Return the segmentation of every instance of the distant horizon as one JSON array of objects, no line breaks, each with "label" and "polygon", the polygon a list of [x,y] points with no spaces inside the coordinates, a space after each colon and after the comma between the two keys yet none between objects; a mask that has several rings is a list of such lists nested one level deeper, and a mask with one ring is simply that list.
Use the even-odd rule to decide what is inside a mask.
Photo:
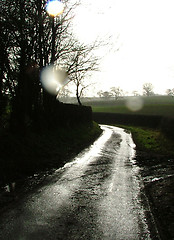
[{"label": "distant horizon", "polygon": [[[173,99],[174,99],[174,96],[172,96],[165,94],[155,94],[150,96],[142,95],[135,96],[133,95],[123,95],[118,97],[118,100],[122,98],[126,98],[127,96],[127,98],[132,97],[136,98],[140,97],[143,98],[141,97],[146,98],[161,97],[167,97]],[[84,99],[108,99],[106,100],[111,99],[115,99],[115,97],[113,96],[108,97],[92,96],[85,96],[81,97],[81,100]],[[60,97],[57,99],[74,99],[76,102],[77,97],[75,96],[67,96],[65,97]]]},{"label": "distant horizon", "polygon": [[[102,91],[103,92],[110,92],[112,87],[120,87],[124,96],[134,96],[133,92],[137,92],[138,95],[143,96],[143,86],[145,83],[142,85],[140,90],[134,89],[134,91],[125,91],[127,90],[123,89],[119,86],[113,86],[105,88],[101,86],[100,85],[100,84],[93,82],[91,85],[84,90],[84,94],[85,96],[94,97],[98,96],[98,92]],[[69,94],[73,97],[75,97],[76,91],[76,86],[72,83],[74,82],[70,82],[66,87],[71,93]],[[154,85],[152,85],[153,87],[153,95],[158,95],[165,96],[169,95],[166,92],[168,89],[173,90],[173,95],[174,93],[174,87],[172,88],[166,88],[162,93],[160,92],[156,92],[155,89],[156,89]],[[148,83],[147,81],[146,83]]]}]

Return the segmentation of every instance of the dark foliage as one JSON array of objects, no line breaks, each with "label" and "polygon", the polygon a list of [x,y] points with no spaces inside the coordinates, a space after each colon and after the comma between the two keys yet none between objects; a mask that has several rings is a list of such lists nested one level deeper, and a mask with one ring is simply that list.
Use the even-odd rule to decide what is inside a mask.
[{"label": "dark foliage", "polygon": [[174,118],[172,117],[155,116],[151,115],[125,114],[113,113],[106,113],[98,112],[100,113],[94,112],[93,113],[93,120],[99,123],[106,124],[118,124],[132,126],[138,126],[152,128],[158,128],[168,137],[173,140],[174,140]]},{"label": "dark foliage", "polygon": [[[94,45],[90,47],[80,43],[72,35],[71,23],[74,8],[79,4],[68,0],[64,1],[65,8],[63,14],[58,17],[53,17],[48,14],[45,9],[46,0],[17,0],[13,1],[3,0],[0,3],[1,14],[0,19],[0,72],[0,120],[3,120],[3,114],[7,112],[7,107],[10,106],[11,113],[9,126],[12,131],[18,132],[23,134],[32,127],[38,126],[42,122],[51,122],[52,120],[65,123],[75,121],[70,119],[65,119],[66,117],[76,119],[79,123],[78,116],[83,121],[84,114],[82,109],[77,110],[77,107],[64,106],[56,101],[56,96],[49,95],[42,87],[40,80],[40,73],[45,66],[51,65],[63,65],[68,73],[70,81],[73,81],[75,73],[79,71],[84,73],[93,69],[96,63],[95,58],[92,58],[91,52],[95,47]],[[80,61],[77,61],[77,55]],[[67,113],[64,112],[67,108]],[[77,115],[75,116],[75,111]]]},{"label": "dark foliage", "polygon": [[161,126],[159,127],[161,127],[161,131],[168,137],[173,140],[174,140],[174,118],[172,117],[164,117],[161,122]]},{"label": "dark foliage", "polygon": [[155,128],[159,127],[161,122],[162,118],[161,116],[142,115],[130,114],[126,114],[108,113],[93,113],[93,117],[94,121],[101,123],[108,124],[119,124],[137,126],[141,126]]}]

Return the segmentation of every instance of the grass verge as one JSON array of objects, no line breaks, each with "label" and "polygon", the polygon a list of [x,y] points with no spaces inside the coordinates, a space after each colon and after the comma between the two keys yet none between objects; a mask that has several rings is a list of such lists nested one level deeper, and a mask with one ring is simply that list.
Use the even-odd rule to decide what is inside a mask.
[{"label": "grass verge", "polygon": [[174,141],[169,139],[163,134],[161,133],[159,129],[152,129],[148,128],[138,127],[128,126],[120,125],[118,126],[128,130],[132,133],[132,136],[138,150],[147,152],[153,154],[158,154],[167,156],[172,157],[174,156],[174,150],[173,145],[174,147]]},{"label": "grass verge", "polygon": [[60,167],[68,161],[83,149],[89,145],[100,135],[102,130],[100,128],[94,121],[92,124],[86,125],[81,125],[71,128],[63,128],[59,127],[53,131],[45,130],[42,134],[38,134],[33,132],[28,133],[25,137],[19,135],[15,135],[5,132],[1,136],[1,141],[0,150],[1,154],[0,159],[0,184],[2,185],[8,182],[14,181],[20,179],[38,172],[46,170]]},{"label": "grass verge", "polygon": [[[173,225],[174,215],[173,193],[174,175],[174,151],[173,147],[174,145],[174,141],[167,138],[158,130],[151,129],[139,127],[125,126],[119,126],[131,131],[134,141],[136,145],[136,159],[137,165],[139,165],[141,170],[141,174],[144,181],[145,191],[150,203],[151,208],[161,239],[165,240],[174,239],[174,230]],[[155,240],[157,236],[153,236]]]}]

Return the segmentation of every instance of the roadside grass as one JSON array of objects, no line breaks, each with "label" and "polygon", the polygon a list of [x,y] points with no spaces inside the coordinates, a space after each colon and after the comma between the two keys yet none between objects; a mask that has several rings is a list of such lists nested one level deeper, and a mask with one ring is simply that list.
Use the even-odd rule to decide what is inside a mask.
[{"label": "roadside grass", "polygon": [[122,125],[118,125],[116,126],[121,127],[131,132],[132,136],[138,150],[147,152],[150,154],[158,154],[167,156],[172,157],[174,156],[174,150],[173,145],[174,147],[174,141],[170,139],[169,139],[162,133],[161,133],[159,129],[154,129],[139,127],[128,126]]},{"label": "roadside grass", "polygon": [[0,153],[1,151],[0,164],[0,184],[2,184],[34,174],[38,172],[61,167],[74,156],[80,152],[83,149],[89,145],[100,135],[102,131],[96,122],[91,123],[93,124],[85,125],[81,125],[74,127],[70,128],[64,128],[58,127],[54,131],[46,130],[41,134],[39,134],[32,132],[29,133],[24,137],[18,135],[14,135],[6,132],[0,136],[1,138]]}]

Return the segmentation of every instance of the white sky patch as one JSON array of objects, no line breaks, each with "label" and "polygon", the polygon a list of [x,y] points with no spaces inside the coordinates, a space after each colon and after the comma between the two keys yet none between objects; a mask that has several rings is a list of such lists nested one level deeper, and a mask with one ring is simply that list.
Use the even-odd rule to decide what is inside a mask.
[{"label": "white sky patch", "polygon": [[123,90],[131,92],[135,90],[141,91],[143,83],[150,82],[153,84],[155,93],[165,93],[166,89],[174,87],[174,30],[173,26],[174,20],[174,16],[173,12],[174,6],[174,0],[110,0],[106,1],[102,0],[81,0],[82,4],[77,10],[74,25],[75,25],[74,30],[81,41],[88,43],[95,40],[99,36],[103,39],[107,36],[112,36],[113,39],[117,39],[118,34],[120,36],[119,41],[115,40],[116,49],[119,44],[121,46],[119,51],[112,51],[106,55],[102,47],[100,54],[104,53],[101,63],[100,73],[94,73],[93,77],[104,90],[113,86],[120,86]]}]

